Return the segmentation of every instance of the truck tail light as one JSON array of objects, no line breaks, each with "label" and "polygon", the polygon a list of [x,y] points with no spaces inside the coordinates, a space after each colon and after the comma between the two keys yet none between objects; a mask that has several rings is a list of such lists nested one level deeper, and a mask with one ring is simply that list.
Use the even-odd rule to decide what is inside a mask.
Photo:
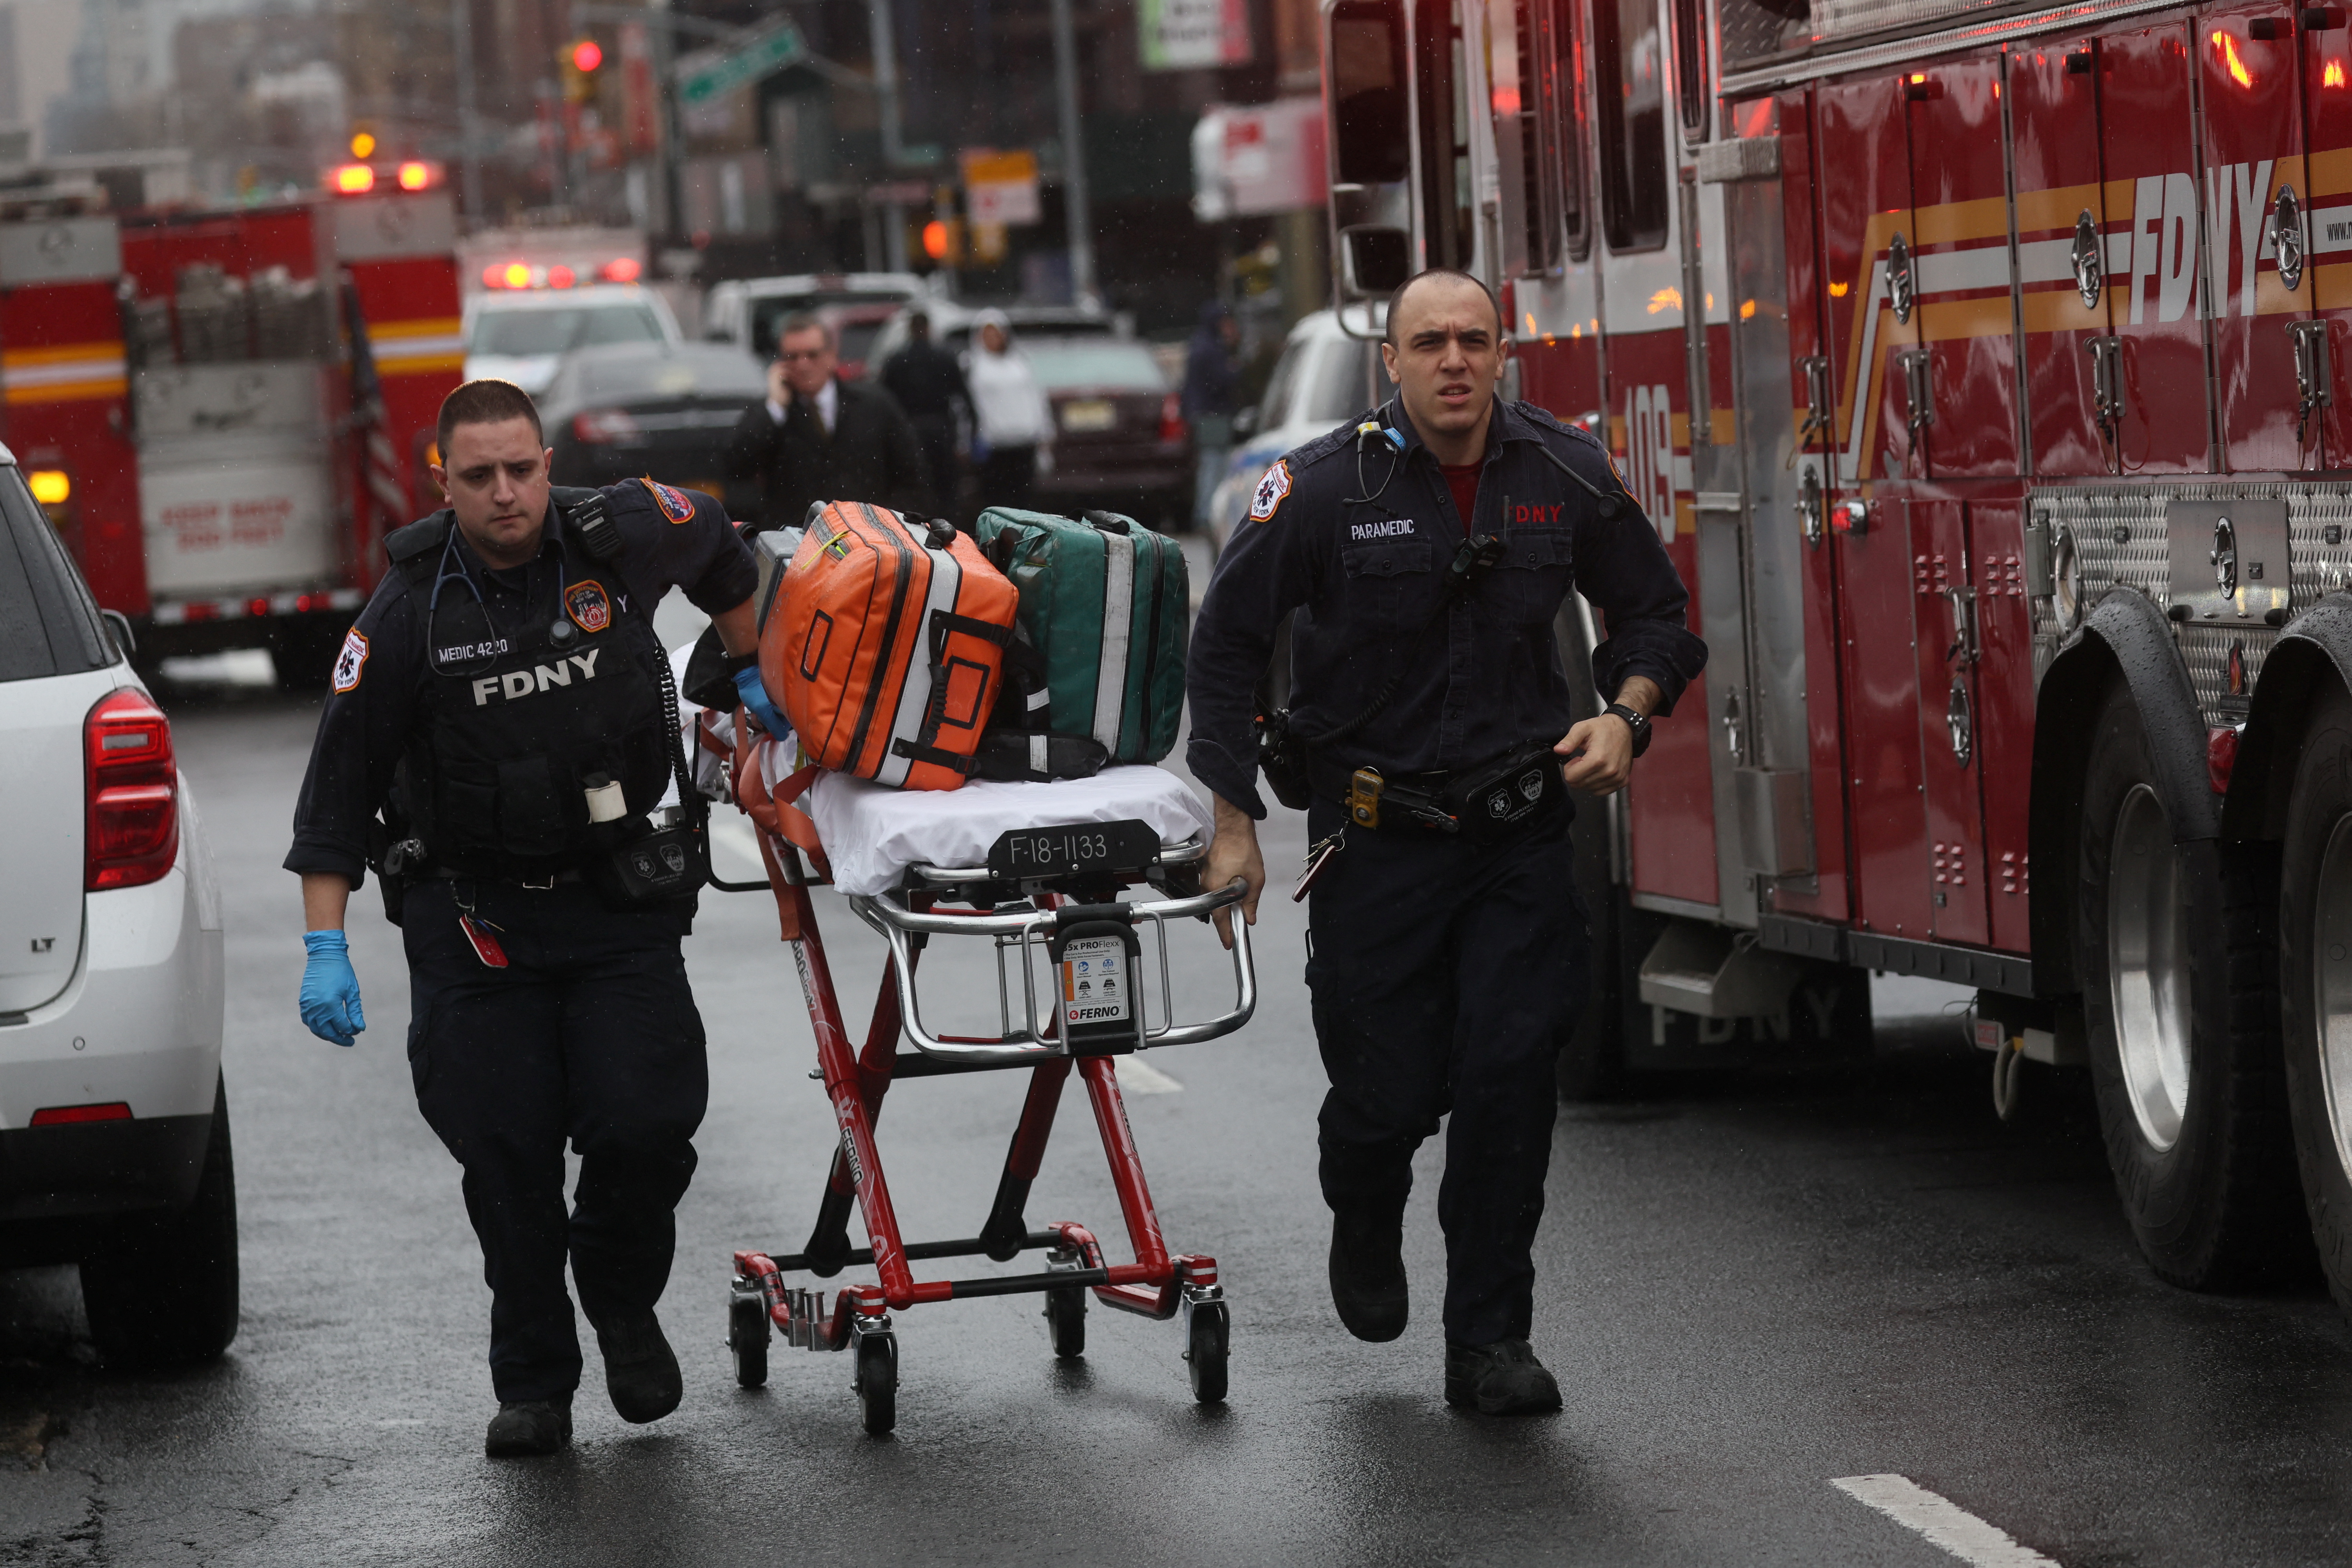
[{"label": "truck tail light", "polygon": [[177,851],[176,771],[168,720],[142,691],[121,688],[100,700],[89,712],[85,725],[87,821],[85,888],[91,891],[142,885],[160,879],[172,867]]},{"label": "truck tail light", "polygon": [[1181,396],[1171,394],[1164,397],[1160,412],[1159,439],[1165,444],[1181,442],[1186,437],[1186,426],[1182,413]]},{"label": "truck tail light", "polygon": [[37,1109],[31,1116],[29,1125],[33,1127],[104,1121],[132,1120],[132,1112],[127,1102],[107,1102]]},{"label": "truck tail light", "polygon": [[576,439],[588,444],[608,444],[630,442],[638,438],[640,433],[636,423],[627,411],[620,409],[588,410],[575,416],[572,421],[572,432]]}]

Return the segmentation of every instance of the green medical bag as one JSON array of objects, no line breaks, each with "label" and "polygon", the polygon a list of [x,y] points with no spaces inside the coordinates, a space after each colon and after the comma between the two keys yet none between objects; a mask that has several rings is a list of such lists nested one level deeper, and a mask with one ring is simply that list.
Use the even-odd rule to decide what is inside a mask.
[{"label": "green medical bag", "polygon": [[1018,626],[1044,661],[1049,700],[1044,729],[1055,734],[1091,737],[1104,747],[1112,763],[1156,763],[1172,752],[1179,736],[1191,608],[1187,568],[1180,544],[1122,515],[1091,510],[1079,519],[992,507],[980,514],[974,531],[982,549],[1019,590]]}]

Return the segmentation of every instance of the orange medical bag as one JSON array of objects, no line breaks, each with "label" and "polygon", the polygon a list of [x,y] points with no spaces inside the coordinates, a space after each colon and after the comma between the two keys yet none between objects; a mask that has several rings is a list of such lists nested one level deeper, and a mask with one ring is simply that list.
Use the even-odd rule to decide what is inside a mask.
[{"label": "orange medical bag", "polygon": [[912,519],[868,503],[835,501],[814,516],[787,569],[774,579],[775,601],[763,619],[759,652],[762,682],[782,708],[808,757],[824,768],[900,787],[950,791],[964,783],[997,698],[1005,646],[1013,639],[1018,592],[966,536],[946,522]]}]

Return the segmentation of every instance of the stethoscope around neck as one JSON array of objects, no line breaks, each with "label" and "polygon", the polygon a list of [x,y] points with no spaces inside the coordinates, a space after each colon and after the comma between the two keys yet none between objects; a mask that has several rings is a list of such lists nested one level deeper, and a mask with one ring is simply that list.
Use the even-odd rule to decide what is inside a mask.
[{"label": "stethoscope around neck", "polygon": [[[478,646],[484,650],[466,661],[435,666],[436,673],[459,677],[479,673],[497,662],[503,636],[458,546],[460,531],[453,521],[444,549],[428,605],[426,637],[428,658],[439,641],[435,632],[442,594],[446,584],[453,580],[461,583],[472,595],[488,636]],[[548,640],[558,652],[569,651],[578,641],[582,632],[558,603],[558,613],[548,629]],[[556,579],[560,601],[562,583],[568,574],[566,552],[561,536],[555,540],[558,558]],[[526,619],[529,608],[529,576],[526,565]]]}]

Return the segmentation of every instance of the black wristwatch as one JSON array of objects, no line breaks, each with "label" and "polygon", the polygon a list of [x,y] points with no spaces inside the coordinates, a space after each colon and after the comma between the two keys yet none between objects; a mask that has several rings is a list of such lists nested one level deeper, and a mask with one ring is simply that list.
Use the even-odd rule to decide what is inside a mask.
[{"label": "black wristwatch", "polygon": [[1652,724],[1648,717],[1621,703],[1612,702],[1603,710],[1605,713],[1616,716],[1627,723],[1632,733],[1633,755],[1638,758],[1643,754],[1652,739]]},{"label": "black wristwatch", "polygon": [[746,669],[755,668],[759,666],[760,657],[756,648],[743,654],[728,657],[724,668],[726,673],[730,679]]}]

